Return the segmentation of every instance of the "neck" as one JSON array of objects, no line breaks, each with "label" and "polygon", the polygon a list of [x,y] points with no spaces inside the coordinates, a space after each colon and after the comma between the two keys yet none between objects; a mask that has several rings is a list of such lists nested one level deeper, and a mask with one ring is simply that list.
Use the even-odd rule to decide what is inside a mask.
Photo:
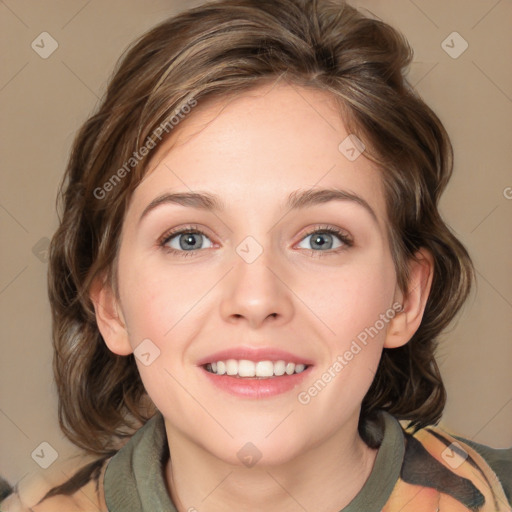
[{"label": "neck", "polygon": [[[166,426],[171,456],[166,466],[166,478],[169,492],[178,512],[223,512],[228,509],[249,512],[265,510],[269,512],[297,512],[307,510],[322,512],[337,512],[349,504],[361,489],[371,473],[378,451],[368,447],[357,434],[357,419],[318,445],[312,446],[296,457],[281,464],[249,467],[230,464],[211,454],[180,433],[173,431]],[[347,437],[347,431],[352,433]]]}]

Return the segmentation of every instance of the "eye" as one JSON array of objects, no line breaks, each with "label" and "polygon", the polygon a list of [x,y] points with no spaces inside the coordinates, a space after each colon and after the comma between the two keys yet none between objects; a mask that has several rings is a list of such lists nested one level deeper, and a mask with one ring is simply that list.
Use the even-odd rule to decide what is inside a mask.
[{"label": "eye", "polygon": [[344,232],[338,228],[330,226],[320,228],[316,228],[308,233],[302,240],[305,241],[309,239],[311,249],[304,247],[300,247],[316,252],[324,252],[337,253],[353,245],[351,238]]},{"label": "eye", "polygon": [[[174,229],[164,234],[158,243],[167,252],[183,257],[192,256],[202,249],[213,247],[213,244],[205,233],[196,226],[191,225],[178,230]],[[308,238],[312,248],[303,247],[299,245],[299,247],[308,250],[315,256],[322,256],[338,253],[352,246],[353,242],[349,235],[340,229],[333,226],[322,226],[316,228],[303,237],[301,244],[303,244]],[[207,239],[209,244],[205,247],[203,244],[203,239]]]},{"label": "eye", "polygon": [[169,252],[185,257],[197,250],[212,247],[213,245],[210,240],[210,245],[204,248],[203,241],[204,238],[209,239],[205,233],[196,227],[189,226],[180,230],[174,230],[165,234],[159,244],[161,246]]}]

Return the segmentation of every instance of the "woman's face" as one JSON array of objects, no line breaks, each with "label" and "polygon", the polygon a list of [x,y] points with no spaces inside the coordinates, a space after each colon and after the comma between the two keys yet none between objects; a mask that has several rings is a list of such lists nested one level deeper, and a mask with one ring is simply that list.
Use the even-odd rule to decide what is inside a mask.
[{"label": "woman's face", "polygon": [[[360,405],[374,377],[399,292],[386,234],[385,202],[379,171],[351,142],[338,112],[324,92],[283,84],[261,87],[234,100],[199,104],[182,122],[170,152],[168,142],[154,153],[152,169],[133,194],[123,226],[118,269],[120,310],[127,328],[126,353],[135,349],[140,374],[148,393],[165,418],[169,436],[181,436],[226,462],[245,464],[248,456],[270,464],[284,462],[328,439],[345,426],[356,426]],[[206,200],[190,196],[172,201],[172,194],[207,195]]]}]

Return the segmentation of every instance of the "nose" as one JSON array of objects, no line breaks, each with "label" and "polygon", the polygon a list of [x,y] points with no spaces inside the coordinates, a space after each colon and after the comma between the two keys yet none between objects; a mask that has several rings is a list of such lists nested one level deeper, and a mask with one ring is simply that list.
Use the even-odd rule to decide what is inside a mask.
[{"label": "nose", "polygon": [[224,320],[230,323],[247,323],[248,327],[255,329],[267,322],[271,322],[275,325],[288,323],[293,316],[294,310],[292,298],[293,294],[286,282],[286,276],[284,271],[276,262],[275,257],[273,265],[269,252],[264,251],[258,258],[250,263],[237,255],[233,258],[234,267],[225,279],[220,308],[220,313]]}]

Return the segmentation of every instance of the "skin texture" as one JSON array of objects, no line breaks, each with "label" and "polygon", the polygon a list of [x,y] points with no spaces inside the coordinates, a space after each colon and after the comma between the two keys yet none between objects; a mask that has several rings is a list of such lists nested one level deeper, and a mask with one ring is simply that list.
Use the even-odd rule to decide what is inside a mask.
[{"label": "skin texture", "polygon": [[[337,147],[349,135],[328,94],[283,83],[262,87],[233,99],[199,104],[179,127],[173,139],[156,150],[148,173],[134,193],[124,221],[118,266],[119,298],[106,286],[97,286],[92,293],[98,325],[108,347],[117,354],[129,354],[146,338],[159,348],[160,354],[148,367],[138,361],[140,375],[152,400],[165,417],[172,462],[167,463],[166,474],[170,494],[180,510],[217,511],[223,510],[338,511],[353,499],[369,476],[377,452],[366,445],[357,433],[360,405],[372,381],[383,348],[405,345],[419,326],[430,286],[432,264],[430,255],[422,251],[419,263],[411,263],[410,294],[399,290],[386,232],[387,216],[379,169],[362,155],[350,162]],[[196,361],[216,351],[240,346],[280,348],[314,362],[307,379],[292,391],[268,398],[248,399],[233,396],[211,385]],[[371,326],[398,301],[403,307],[306,406],[296,397],[318,380],[364,329]],[[332,201],[295,211],[283,207],[291,191],[334,187],[358,195],[370,205],[377,219],[355,201]],[[169,203],[158,206],[138,221],[147,204],[164,192],[191,192],[217,193],[226,209],[215,213]],[[197,249],[186,257],[168,253],[157,242],[171,228],[185,228],[191,223],[206,233],[206,237],[197,234]],[[328,249],[315,247],[309,232],[327,225],[340,228],[354,243],[348,247],[334,235],[323,235]],[[248,235],[254,238],[264,252],[249,264],[235,250]],[[250,441],[262,456],[255,466],[245,467],[236,453]],[[179,250],[179,235],[166,244]]]}]

